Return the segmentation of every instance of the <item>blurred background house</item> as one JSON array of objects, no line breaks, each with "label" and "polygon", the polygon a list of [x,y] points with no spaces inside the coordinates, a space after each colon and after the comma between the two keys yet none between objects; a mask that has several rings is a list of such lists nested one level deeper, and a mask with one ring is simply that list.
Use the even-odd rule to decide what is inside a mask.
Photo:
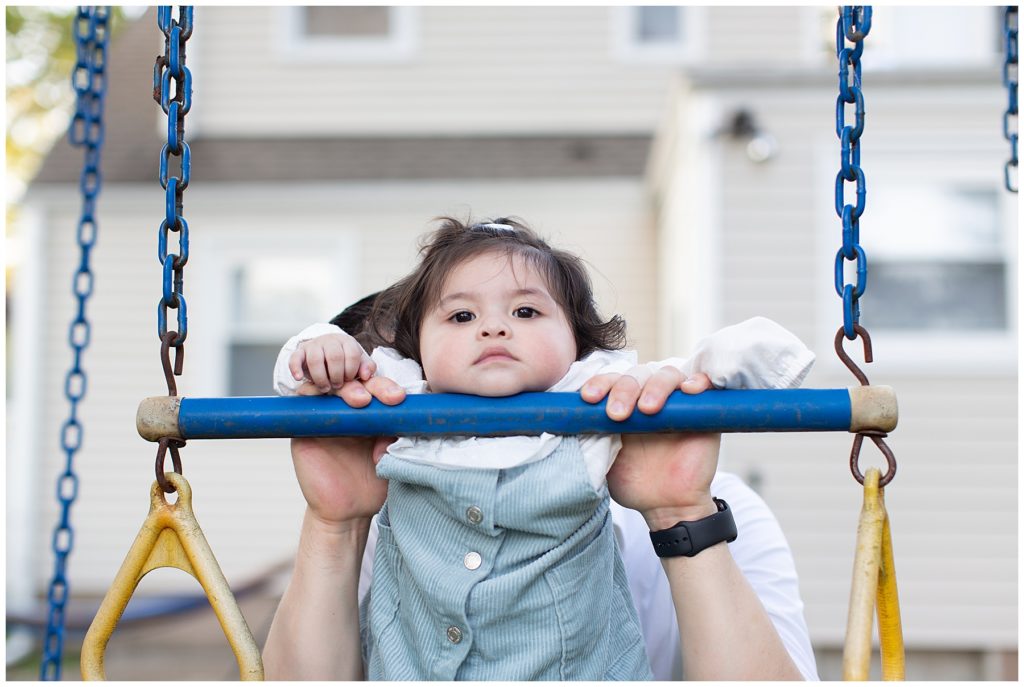
[{"label": "blurred background house", "polygon": [[[406,274],[432,217],[518,215],[556,243],[590,261],[603,311],[622,313],[643,359],[684,353],[712,329],[756,315],[770,316],[799,335],[819,356],[806,387],[855,385],[831,348],[843,311],[832,282],[841,224],[833,208],[840,147],[835,131],[835,7],[203,7],[198,8],[187,60],[194,77],[194,105],[185,122],[193,175],[183,203],[193,242],[184,285],[189,308],[188,354],[178,393],[185,396],[267,395],[273,358],[287,336]],[[900,470],[886,494],[893,530],[910,679],[1017,679],[1017,607],[1017,197],[1004,191],[1002,7],[877,7],[863,60],[867,124],[861,146],[869,193],[861,226],[870,272],[861,321],[871,331],[876,362],[864,368],[873,382],[896,387],[902,416],[891,440]],[[89,306],[88,392],[79,413],[85,427],[69,577],[74,600],[95,604],[105,591],[145,516],[155,450],[133,428],[138,400],[164,393],[154,315],[162,281],[155,246],[164,200],[155,176],[167,121],[151,98],[153,60],[163,46],[152,9],[124,30],[111,45],[94,294]],[[53,485],[64,463],[57,436],[67,408],[62,386],[67,367],[81,154],[61,139],[20,202],[20,258],[9,265],[7,432],[7,608],[25,614],[42,607],[52,570],[51,533],[58,514]],[[838,679],[860,493],[848,469],[849,435],[727,435],[722,466],[746,478],[774,509],[794,550],[820,675]],[[257,578],[292,557],[304,503],[294,481],[286,440],[194,442],[181,451],[197,515],[228,579],[238,585]],[[138,594],[156,596],[198,591],[188,576],[162,569],[146,577]],[[266,590],[263,615],[271,613],[279,582]],[[171,644],[155,654],[180,663]],[[861,465],[881,464],[869,446]],[[270,617],[248,618],[257,634]]]}]

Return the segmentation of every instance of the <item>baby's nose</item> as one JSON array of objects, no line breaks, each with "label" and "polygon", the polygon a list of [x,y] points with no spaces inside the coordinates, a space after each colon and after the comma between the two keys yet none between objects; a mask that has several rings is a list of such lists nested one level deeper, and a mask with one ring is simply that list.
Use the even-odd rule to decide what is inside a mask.
[{"label": "baby's nose", "polygon": [[491,319],[481,324],[480,332],[481,336],[489,338],[494,337],[507,337],[510,330],[507,323],[497,319]]}]

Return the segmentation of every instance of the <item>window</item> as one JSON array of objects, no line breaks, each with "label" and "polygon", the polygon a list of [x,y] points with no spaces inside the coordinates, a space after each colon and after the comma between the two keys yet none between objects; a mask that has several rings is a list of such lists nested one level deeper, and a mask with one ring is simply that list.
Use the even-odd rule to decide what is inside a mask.
[{"label": "window", "polygon": [[[272,372],[280,347],[291,337],[310,324],[328,321],[345,307],[360,298],[360,247],[357,234],[342,229],[322,230],[290,231],[286,237],[262,236],[259,241],[241,242],[224,236],[212,238],[202,252],[210,257],[195,278],[194,289],[203,294],[202,307],[190,303],[190,319],[202,319],[191,327],[197,338],[194,344],[209,352],[201,357],[203,369],[197,371],[199,382],[191,390],[196,395],[227,396],[273,396]],[[201,365],[198,355],[192,365]]]},{"label": "window", "polygon": [[[868,194],[859,238],[868,260],[868,277],[861,303],[861,324],[870,332],[875,349],[876,371],[891,364],[893,370],[911,373],[961,375],[992,372],[1001,375],[1016,365],[1017,295],[1016,200],[1002,188],[1001,168],[1002,150],[980,144],[940,153],[910,147],[872,155]],[[842,318],[841,300],[832,288],[819,296],[823,309],[820,349],[827,350]],[[830,270],[840,241],[840,224],[833,208],[829,207],[825,242]],[[845,282],[855,284],[854,263],[847,260]],[[832,276],[821,272],[822,279],[832,283]],[[847,344],[848,352],[859,345]]]},{"label": "window", "polygon": [[[864,57],[864,69],[902,67],[944,69],[952,67],[989,67],[1002,51],[1002,7],[982,6],[874,6],[872,24],[866,49],[871,52]],[[835,9],[831,13],[832,36],[834,41]]]},{"label": "window", "polygon": [[652,45],[677,44],[681,42],[683,37],[682,8],[675,6],[641,6],[634,8],[635,19],[633,23],[632,40],[638,45]]},{"label": "window", "polygon": [[303,21],[302,32],[309,37],[321,36],[345,39],[361,38],[383,40],[391,34],[391,9],[383,6],[312,6],[299,9]]},{"label": "window", "polygon": [[417,7],[364,6],[293,6],[280,8],[280,25],[284,34],[281,42],[283,54],[287,58],[316,61],[357,61],[382,62],[409,59],[415,52],[415,28]]},{"label": "window", "polygon": [[658,6],[632,6],[612,8],[613,43],[616,56],[626,61],[677,63],[689,60],[696,54],[699,32],[695,26],[702,21],[703,7]]},{"label": "window", "polygon": [[1005,332],[1009,326],[1009,301],[1008,262],[999,220],[999,193],[998,189],[958,186],[908,185],[895,188],[873,187],[871,195],[871,217],[884,218],[884,226],[894,228],[883,235],[868,237],[861,241],[869,258],[870,276],[861,302],[863,309],[862,323],[870,330],[874,328],[906,332]]},{"label": "window", "polygon": [[231,271],[228,301],[230,317],[228,337],[228,396],[268,395],[273,393],[270,382],[270,376],[277,354],[285,340],[311,323],[328,320],[334,314],[331,309],[341,310],[346,303],[329,303],[329,297],[334,291],[330,264],[322,257],[256,258],[240,262]]}]

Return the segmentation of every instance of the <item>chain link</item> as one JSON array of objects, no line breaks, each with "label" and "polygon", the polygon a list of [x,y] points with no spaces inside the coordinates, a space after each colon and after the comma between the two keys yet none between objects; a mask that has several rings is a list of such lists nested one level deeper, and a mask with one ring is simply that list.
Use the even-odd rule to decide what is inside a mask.
[{"label": "chain link", "polygon": [[[190,148],[185,139],[185,117],[190,109],[192,100],[191,73],[186,66],[186,42],[192,33],[193,7],[185,6],[180,8],[178,21],[172,18],[172,6],[159,6],[157,23],[164,36],[165,53],[157,58],[154,66],[153,97],[167,116],[167,141],[161,150],[159,164],[159,178],[161,186],[165,191],[165,216],[158,231],[158,258],[162,266],[162,295],[158,307],[158,338],[162,339],[168,331],[167,309],[177,310],[177,330],[172,344],[180,357],[187,334],[187,306],[183,293],[184,269],[188,259],[188,225],[183,215],[183,195],[190,181]],[[178,253],[168,252],[168,231],[178,234]],[[172,158],[177,158],[178,175],[172,173]]]},{"label": "chain link", "polygon": [[[836,47],[839,66],[839,93],[836,103],[836,132],[841,144],[841,168],[835,180],[835,209],[842,222],[842,245],[835,258],[835,286],[837,293],[843,300],[843,324],[845,336],[851,340],[857,338],[854,327],[858,324],[860,312],[859,298],[863,295],[867,281],[867,259],[863,249],[859,244],[859,220],[864,211],[866,202],[866,179],[860,164],[860,138],[864,131],[865,115],[863,95],[861,89],[861,57],[863,50],[863,40],[870,30],[872,7],[846,7],[841,9],[836,31]],[[848,261],[855,262],[857,280],[851,284],[845,281],[845,266]],[[856,205],[847,204],[845,197],[846,181],[855,183]],[[847,105],[853,105],[854,124],[847,124]],[[845,46],[847,39],[854,44],[850,47]]]},{"label": "chain link", "polygon": [[1003,133],[1010,145],[1011,150],[1010,159],[1005,163],[1004,178],[1006,189],[1014,193],[1018,193],[1018,79],[1019,71],[1018,48],[1018,6],[1007,6],[1004,15],[1004,29],[1005,59],[1003,67],[1003,81],[1008,93],[1008,106],[1003,118]]},{"label": "chain link", "polygon": [[[192,76],[186,65],[186,42],[192,35],[194,10],[192,6],[180,6],[177,21],[173,17],[172,6],[159,6],[156,23],[164,36],[164,54],[156,58],[153,75],[153,97],[167,116],[166,142],[160,152],[158,179],[165,192],[165,215],[158,230],[158,258],[162,267],[162,290],[157,313],[158,337],[161,341],[160,358],[169,396],[177,396],[177,389],[174,376],[183,374],[184,345],[187,335],[187,304],[183,293],[184,269],[189,257],[189,226],[183,215],[183,195],[189,184],[191,167],[190,147],[185,140],[185,117],[192,106]],[[174,488],[164,477],[165,456],[170,448],[175,472],[183,473],[178,450],[185,442],[165,437],[159,441],[155,467],[156,478],[165,493],[173,492]],[[176,310],[176,329],[168,329],[168,309]],[[177,234],[177,253],[168,251],[170,232]],[[170,348],[175,349],[175,362],[172,369],[170,358]]]},{"label": "chain link", "polygon": [[61,429],[60,443],[66,457],[64,469],[56,483],[56,496],[60,506],[60,519],[54,530],[51,543],[55,558],[54,573],[48,588],[49,610],[40,671],[40,680],[60,680],[64,638],[65,608],[68,597],[67,563],[73,548],[74,532],[71,523],[71,508],[78,495],[79,481],[74,469],[74,456],[82,446],[83,429],[78,417],[78,406],[86,394],[87,376],[82,365],[84,352],[91,340],[91,326],[86,313],[87,304],[93,290],[93,276],[89,258],[97,237],[96,202],[101,187],[100,156],[104,133],[103,114],[106,85],[106,56],[110,7],[78,7],[73,23],[77,57],[71,80],[76,96],[76,107],[68,132],[70,144],[84,148],[84,160],[80,180],[82,208],[77,230],[80,262],[72,281],[72,292],[77,301],[77,311],[69,326],[68,339],[72,354],[72,364],[65,377],[64,393],[70,404],[69,414]]},{"label": "chain link", "polygon": [[[840,140],[841,168],[835,181],[835,209],[842,222],[842,245],[836,255],[834,269],[835,289],[843,301],[843,324],[836,333],[834,347],[837,355],[862,385],[869,385],[869,380],[843,348],[844,337],[851,341],[861,338],[864,346],[864,359],[867,364],[873,361],[869,332],[859,324],[860,310],[859,299],[863,296],[867,282],[867,257],[859,242],[859,222],[866,205],[866,182],[861,163],[860,139],[864,131],[865,121],[861,59],[864,48],[864,38],[870,33],[872,13],[871,6],[844,6],[840,8],[836,29],[836,50],[839,66],[839,93],[836,106],[836,133]],[[882,439],[887,435],[877,432],[866,432],[855,435],[850,457],[850,472],[861,485],[865,481],[859,466],[859,456],[865,437],[870,437],[886,459],[887,469],[878,486],[883,487],[891,481],[896,471],[895,455]],[[848,203],[845,196],[847,181],[855,184],[856,199],[854,204]],[[848,262],[854,263],[855,283],[846,283],[845,270]],[[847,105],[853,105],[854,124],[847,124]]]}]

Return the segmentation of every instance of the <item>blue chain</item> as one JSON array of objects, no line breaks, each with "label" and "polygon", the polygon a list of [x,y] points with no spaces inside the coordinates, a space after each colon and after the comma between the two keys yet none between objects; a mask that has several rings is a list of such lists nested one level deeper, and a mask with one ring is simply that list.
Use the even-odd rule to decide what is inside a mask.
[{"label": "blue chain", "polygon": [[1006,7],[1004,17],[1004,27],[1005,59],[1003,67],[1003,80],[1008,92],[1008,104],[1003,120],[1003,132],[1011,147],[1011,156],[1005,165],[1004,178],[1006,189],[1014,193],[1018,192],[1017,170],[1018,164],[1018,41],[1018,6]]},{"label": "blue chain", "polygon": [[[159,164],[159,181],[165,192],[165,215],[158,230],[158,258],[162,267],[162,291],[157,314],[158,336],[161,341],[160,355],[169,395],[178,395],[173,375],[181,375],[183,370],[184,345],[187,335],[187,305],[183,293],[184,269],[189,257],[189,227],[183,215],[183,194],[189,183],[191,166],[190,148],[185,139],[184,123],[192,102],[192,76],[186,65],[186,42],[192,35],[194,9],[190,6],[180,6],[178,20],[173,19],[172,6],[159,6],[157,16],[158,26],[164,36],[164,54],[156,58],[153,76],[153,97],[167,116],[167,141],[162,147]],[[182,473],[178,449],[185,443],[172,438],[162,438],[159,443],[156,462],[156,479],[167,494],[175,489],[165,478],[163,465],[166,453],[170,450],[176,473]],[[168,250],[168,232],[178,234],[177,254]],[[177,310],[177,328],[168,330],[168,309]],[[180,175],[173,175],[171,171],[171,157],[177,158]],[[175,348],[175,363],[172,370],[169,356],[171,347]]]},{"label": "blue chain", "polygon": [[54,573],[48,591],[49,610],[40,673],[40,680],[60,680],[64,638],[65,606],[68,598],[67,561],[72,550],[74,534],[70,519],[71,507],[77,496],[78,478],[74,471],[74,456],[81,446],[84,431],[77,417],[78,405],[85,395],[87,378],[82,366],[82,356],[90,341],[91,328],[86,315],[86,306],[93,289],[93,276],[89,260],[98,232],[94,206],[101,187],[100,154],[104,135],[103,112],[106,84],[106,53],[110,7],[79,7],[74,22],[74,32],[77,49],[77,61],[71,78],[76,94],[76,108],[69,131],[70,144],[84,147],[84,162],[80,180],[82,210],[77,230],[77,239],[80,250],[80,262],[72,282],[72,291],[79,308],[69,327],[69,341],[73,356],[72,365],[65,378],[65,393],[70,405],[69,415],[61,429],[61,446],[66,455],[65,467],[57,482],[56,494],[61,506],[60,520],[53,533],[52,548],[55,555]]},{"label": "blue chain", "polygon": [[[162,266],[163,280],[162,296],[158,308],[158,336],[162,340],[167,333],[167,308],[177,310],[177,330],[171,343],[180,357],[187,334],[187,308],[183,293],[183,270],[188,259],[188,225],[183,216],[183,194],[190,181],[190,148],[185,139],[184,125],[185,117],[190,110],[192,97],[191,73],[186,66],[186,42],[192,34],[193,7],[180,7],[178,20],[172,19],[172,6],[159,6],[158,11],[158,25],[165,37],[165,53],[157,58],[154,68],[153,96],[167,116],[167,141],[160,154],[159,179],[165,194],[165,217],[161,223],[158,236],[158,257]],[[168,232],[178,233],[178,253],[168,253]],[[179,158],[180,176],[172,176],[169,170],[171,156]],[[171,95],[171,81],[174,81],[174,96]]]},{"label": "blue chain", "polygon": [[[863,40],[870,30],[872,8],[868,6],[858,7],[844,6],[837,22],[836,47],[839,66],[839,92],[836,105],[836,131],[841,143],[841,168],[835,180],[835,209],[842,222],[842,245],[835,258],[835,289],[843,301],[843,333],[850,340],[856,339],[860,312],[859,299],[863,294],[867,284],[867,258],[859,242],[859,220],[865,210],[866,192],[865,174],[860,166],[860,139],[864,129],[864,102],[861,87],[861,55],[863,51]],[[852,284],[845,282],[844,269],[846,261],[855,261],[856,282]],[[856,182],[856,205],[847,203],[845,197],[845,182]],[[846,124],[847,104],[854,105],[854,124]],[[853,47],[846,47],[847,40],[853,43]]]},{"label": "blue chain", "polygon": [[[841,143],[841,167],[835,183],[835,209],[842,221],[842,245],[835,258],[835,289],[843,301],[843,325],[836,333],[834,344],[837,355],[863,386],[869,384],[868,378],[843,348],[843,337],[854,341],[858,336],[863,340],[865,362],[872,363],[872,347],[869,332],[859,324],[860,309],[859,298],[863,295],[867,281],[867,257],[859,242],[859,220],[865,210],[866,196],[865,176],[860,164],[860,139],[864,131],[865,117],[864,99],[861,89],[861,58],[864,48],[864,40],[871,28],[872,10],[871,6],[842,6],[836,29],[836,48],[839,66],[839,93],[836,106],[836,131]],[[864,438],[870,438],[886,459],[887,469],[878,484],[884,488],[893,478],[897,468],[895,455],[884,441],[885,432],[860,432],[855,435],[849,463],[854,478],[863,486],[864,478],[858,463]],[[851,284],[845,281],[844,268],[847,261],[855,262],[856,281]],[[844,195],[846,182],[855,182],[856,204],[847,203]],[[854,124],[846,124],[846,105],[854,105]],[[847,47],[848,40],[853,46]]]}]

